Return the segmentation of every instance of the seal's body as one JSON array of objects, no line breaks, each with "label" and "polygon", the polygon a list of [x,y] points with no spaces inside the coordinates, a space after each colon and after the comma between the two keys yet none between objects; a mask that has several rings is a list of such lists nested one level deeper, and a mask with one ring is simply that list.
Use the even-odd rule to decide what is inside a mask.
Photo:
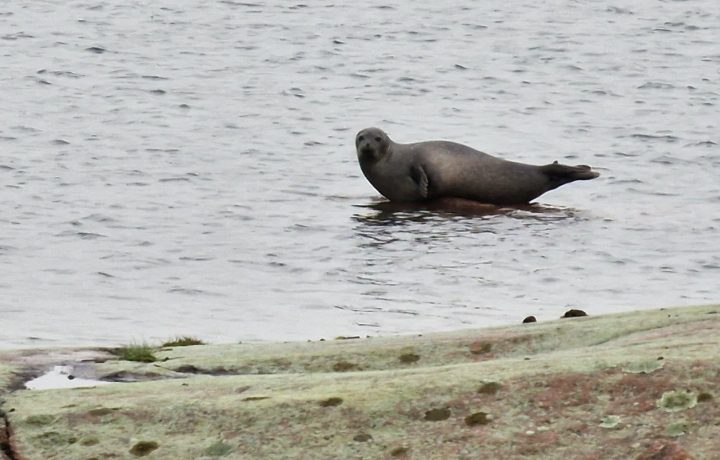
[{"label": "seal's body", "polygon": [[546,192],[573,181],[594,179],[600,175],[587,165],[569,166],[554,163],[542,166],[531,165],[503,160],[458,143],[443,141],[432,141],[407,144],[394,143],[380,128],[366,128],[356,135],[356,146],[359,163],[365,176],[378,191],[391,201],[404,202],[416,202],[451,197],[462,198],[499,205],[526,204]]}]

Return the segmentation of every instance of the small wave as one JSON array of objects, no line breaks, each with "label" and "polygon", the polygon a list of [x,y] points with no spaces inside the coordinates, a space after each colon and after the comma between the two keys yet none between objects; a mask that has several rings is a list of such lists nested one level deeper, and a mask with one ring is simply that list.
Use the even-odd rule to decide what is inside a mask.
[{"label": "small wave", "polygon": [[73,78],[75,79],[80,78],[85,76],[83,75],[68,71],[58,71],[52,70],[42,69],[38,71],[37,70],[37,74],[43,75],[44,74],[49,74],[55,76]]},{"label": "small wave", "polygon": [[670,83],[654,82],[650,81],[645,83],[638,87],[638,89],[672,89],[676,87]]},{"label": "small wave", "polygon": [[90,232],[81,232],[67,231],[63,231],[55,236],[76,236],[82,239],[90,240],[95,239],[102,238],[106,238],[107,236],[102,234]]},{"label": "small wave", "polygon": [[646,141],[661,141],[671,143],[677,142],[679,139],[678,137],[670,135],[654,135],[638,133],[630,134],[630,137]]},{"label": "small wave", "polygon": [[223,296],[222,294],[208,291],[200,289],[175,287],[167,290],[168,293],[188,295],[191,296],[210,296],[219,297]]},{"label": "small wave", "polygon": [[14,41],[19,39],[30,38],[35,38],[35,36],[28,34],[24,32],[19,32],[17,33],[11,34],[7,34],[0,37],[1,39],[10,41]]},{"label": "small wave", "polygon": [[215,259],[214,257],[206,256],[183,256],[179,258],[179,260],[184,261],[210,261]]}]

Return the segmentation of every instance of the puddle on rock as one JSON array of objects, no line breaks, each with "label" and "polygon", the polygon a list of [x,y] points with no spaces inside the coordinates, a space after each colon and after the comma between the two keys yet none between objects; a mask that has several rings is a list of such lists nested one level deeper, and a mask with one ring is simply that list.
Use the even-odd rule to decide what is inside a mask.
[{"label": "puddle on rock", "polygon": [[67,388],[78,388],[91,387],[113,383],[104,381],[75,377],[73,374],[73,366],[55,365],[53,369],[44,374],[25,383],[26,388],[32,390],[41,390]]}]

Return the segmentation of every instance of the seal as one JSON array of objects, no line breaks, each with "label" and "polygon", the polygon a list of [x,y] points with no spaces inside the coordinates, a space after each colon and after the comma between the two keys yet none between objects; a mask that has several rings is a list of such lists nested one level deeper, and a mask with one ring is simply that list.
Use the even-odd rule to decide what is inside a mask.
[{"label": "seal", "polygon": [[550,164],[539,166],[504,160],[455,142],[443,141],[431,141],[403,144],[393,142],[383,130],[374,127],[361,130],[355,140],[358,160],[365,177],[383,196],[394,202],[417,202],[434,200],[442,198],[461,198],[496,205],[515,205],[526,204],[544,193],[576,180],[588,180],[596,178],[600,174],[586,165],[571,166],[560,164],[556,161]]}]

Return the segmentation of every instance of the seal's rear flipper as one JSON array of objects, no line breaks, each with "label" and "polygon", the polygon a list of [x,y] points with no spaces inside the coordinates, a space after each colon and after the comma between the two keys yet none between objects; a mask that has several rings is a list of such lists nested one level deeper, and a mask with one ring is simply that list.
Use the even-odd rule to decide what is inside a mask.
[{"label": "seal's rear flipper", "polygon": [[596,178],[600,175],[598,172],[592,170],[590,166],[584,165],[570,166],[560,164],[556,161],[550,164],[539,167],[541,171],[552,180],[560,182],[562,184],[578,180],[588,180]]}]

